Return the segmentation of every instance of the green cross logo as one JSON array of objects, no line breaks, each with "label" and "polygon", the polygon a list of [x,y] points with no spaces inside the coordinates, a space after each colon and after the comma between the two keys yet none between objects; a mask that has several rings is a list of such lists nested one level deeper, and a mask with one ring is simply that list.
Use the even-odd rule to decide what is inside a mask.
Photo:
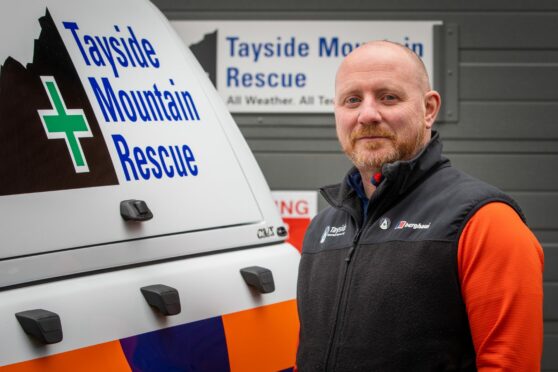
[{"label": "green cross logo", "polygon": [[55,80],[53,76],[40,76],[52,106],[54,110],[38,110],[38,111],[48,139],[64,139],[73,162],[76,173],[83,173],[90,171],[78,138],[93,137],[92,133],[83,110],[79,109],[74,109],[68,110],[65,105]]}]

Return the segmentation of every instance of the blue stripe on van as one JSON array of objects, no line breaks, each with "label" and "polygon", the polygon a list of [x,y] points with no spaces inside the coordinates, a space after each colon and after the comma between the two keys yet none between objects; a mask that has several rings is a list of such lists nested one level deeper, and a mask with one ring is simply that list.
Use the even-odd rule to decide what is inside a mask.
[{"label": "blue stripe on van", "polygon": [[228,353],[223,325],[221,317],[216,317],[208,319],[146,333],[120,340],[121,345],[128,362],[134,372],[212,371],[230,371]]}]

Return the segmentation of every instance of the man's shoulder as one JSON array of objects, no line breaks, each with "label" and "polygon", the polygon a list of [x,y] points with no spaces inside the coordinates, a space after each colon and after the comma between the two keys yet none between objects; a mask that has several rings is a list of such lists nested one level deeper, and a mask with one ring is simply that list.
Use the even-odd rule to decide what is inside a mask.
[{"label": "man's shoulder", "polygon": [[497,187],[473,176],[459,169],[452,166],[448,166],[443,168],[427,179],[426,186],[430,188],[444,190],[448,193],[454,193],[456,197],[461,197],[467,199],[473,199],[496,196],[501,196],[509,198],[504,192]]},{"label": "man's shoulder", "polygon": [[435,195],[435,199],[440,203],[444,205],[446,209],[461,209],[461,213],[465,212],[465,219],[484,205],[494,202],[502,202],[510,206],[524,219],[521,209],[515,200],[510,196],[497,187],[454,167],[450,166],[440,170],[430,177],[421,187],[420,193],[424,195],[428,194]]}]

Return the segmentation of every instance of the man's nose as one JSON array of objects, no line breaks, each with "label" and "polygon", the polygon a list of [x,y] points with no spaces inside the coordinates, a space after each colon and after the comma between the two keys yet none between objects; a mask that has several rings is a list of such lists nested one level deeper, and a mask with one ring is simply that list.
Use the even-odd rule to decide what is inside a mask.
[{"label": "man's nose", "polygon": [[382,116],[378,106],[378,103],[371,99],[365,99],[361,105],[358,120],[359,124],[365,125],[374,124],[379,124],[382,120]]}]

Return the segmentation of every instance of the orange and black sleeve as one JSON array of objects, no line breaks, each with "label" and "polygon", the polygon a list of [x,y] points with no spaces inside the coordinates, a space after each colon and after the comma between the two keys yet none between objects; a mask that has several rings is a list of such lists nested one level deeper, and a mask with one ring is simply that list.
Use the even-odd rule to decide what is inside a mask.
[{"label": "orange and black sleeve", "polygon": [[489,203],[478,210],[467,223],[459,239],[458,252],[458,268],[462,294],[466,307],[476,355],[477,367],[480,372],[497,371],[539,371],[542,351],[543,327],[542,309],[543,305],[543,294],[542,279],[544,259],[542,248],[533,234],[511,207],[503,203]]}]

